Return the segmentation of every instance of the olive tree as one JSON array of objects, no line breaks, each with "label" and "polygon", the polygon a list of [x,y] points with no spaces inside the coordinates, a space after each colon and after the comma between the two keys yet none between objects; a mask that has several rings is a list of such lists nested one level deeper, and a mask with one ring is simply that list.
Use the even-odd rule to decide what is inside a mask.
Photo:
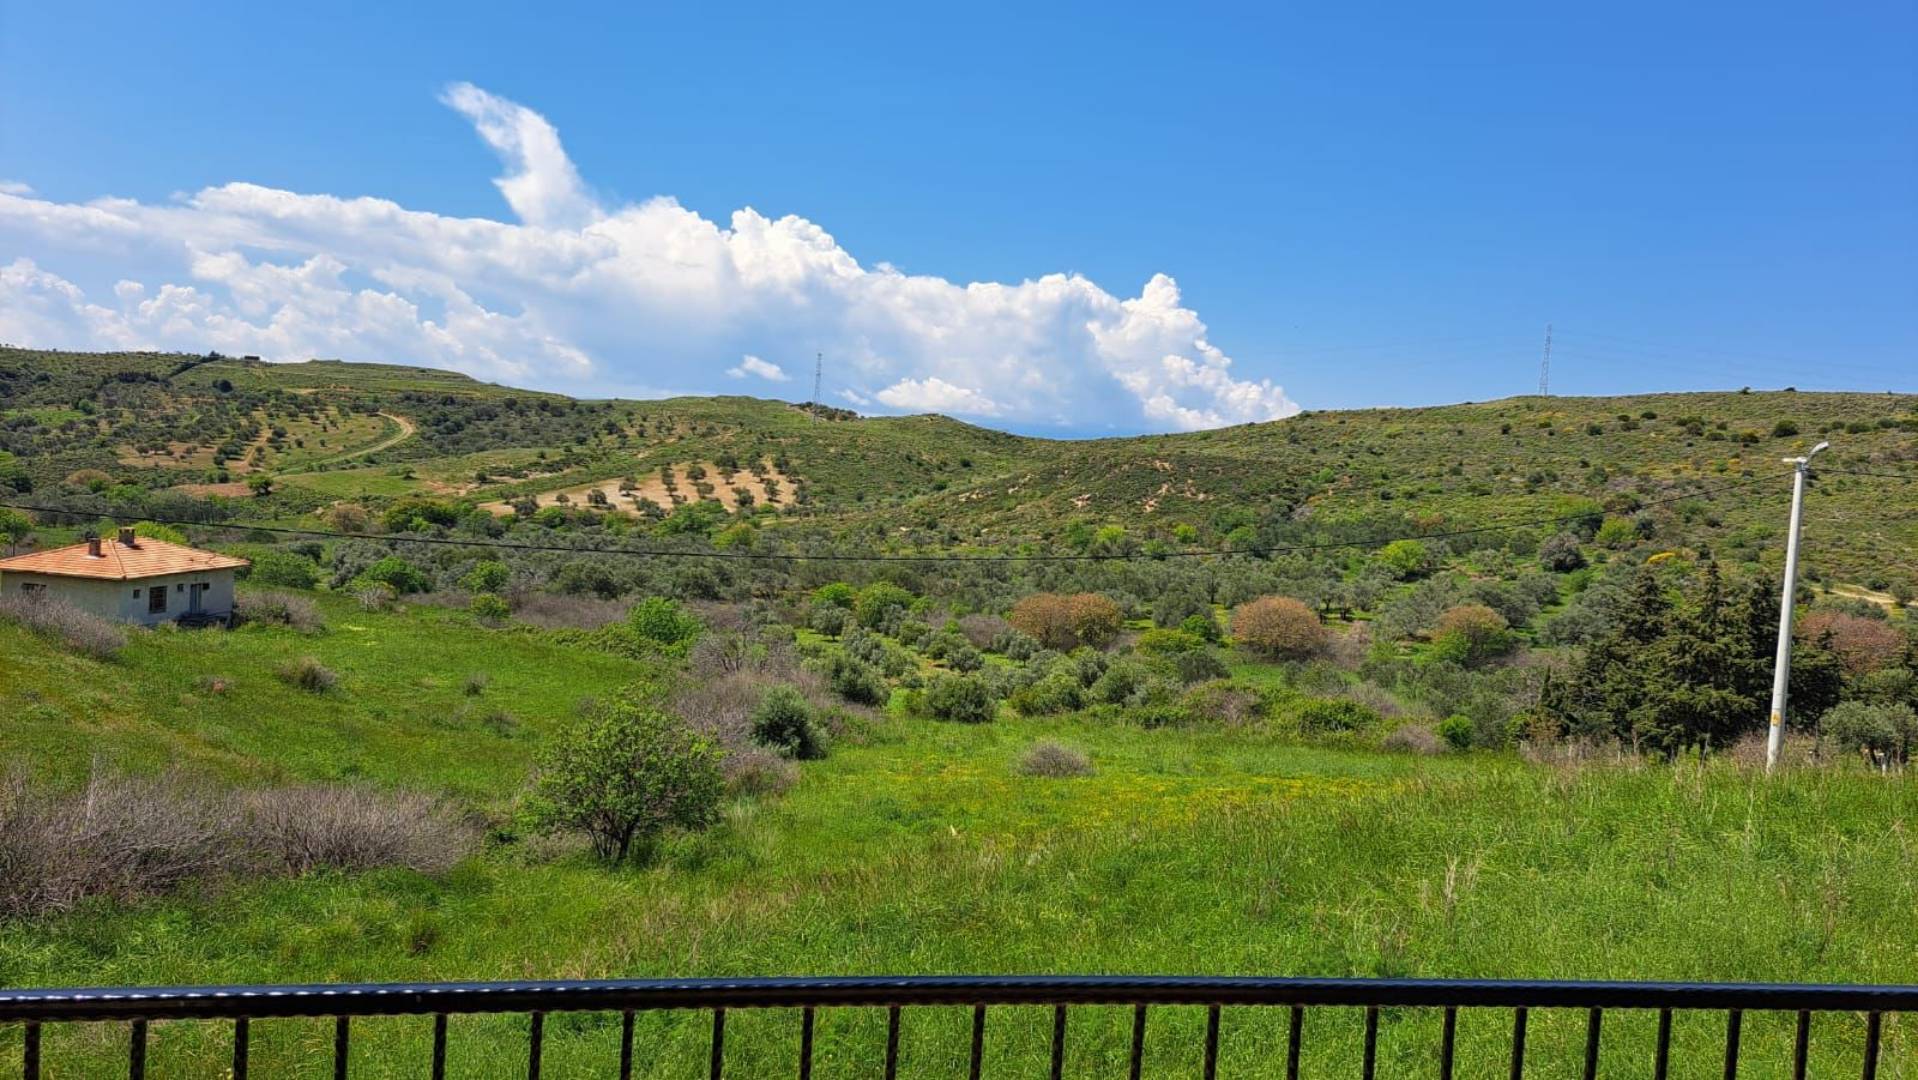
[{"label": "olive tree", "polygon": [[574,831],[586,834],[600,858],[616,863],[650,847],[670,829],[703,829],[716,818],[725,785],[720,766],[724,750],[679,718],[652,707],[622,702],[604,706],[562,731],[540,759],[530,808],[535,825],[547,831]]}]

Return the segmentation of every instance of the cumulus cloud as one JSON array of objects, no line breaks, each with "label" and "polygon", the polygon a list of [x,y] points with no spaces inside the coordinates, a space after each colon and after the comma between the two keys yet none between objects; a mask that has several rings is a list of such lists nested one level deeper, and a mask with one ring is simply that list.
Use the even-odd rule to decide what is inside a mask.
[{"label": "cumulus cloud", "polygon": [[790,376],[778,365],[766,361],[757,356],[747,354],[739,365],[727,370],[726,375],[735,378],[744,378],[750,375],[773,382],[785,382],[790,380]]},{"label": "cumulus cloud", "polygon": [[1053,274],[1016,283],[960,282],[861,263],[818,224],[796,216],[769,217],[747,207],[712,221],[666,197],[607,207],[581,179],[550,121],[531,109],[461,82],[440,99],[468,120],[504,166],[496,183],[515,221],[458,218],[406,208],[389,200],[303,194],[234,181],[158,204],[111,197],[75,204],[37,197],[24,184],[0,183],[0,250],[19,254],[0,268],[0,340],[47,347],[209,349],[289,361],[319,356],[440,366],[512,384],[601,396],[710,391],[713,376],[791,381],[769,356],[825,354],[832,393],[865,409],[945,412],[1031,427],[1190,429],[1287,416],[1298,409],[1271,380],[1240,378],[1169,276],[1155,275],[1134,298],[1115,296],[1080,274]]}]

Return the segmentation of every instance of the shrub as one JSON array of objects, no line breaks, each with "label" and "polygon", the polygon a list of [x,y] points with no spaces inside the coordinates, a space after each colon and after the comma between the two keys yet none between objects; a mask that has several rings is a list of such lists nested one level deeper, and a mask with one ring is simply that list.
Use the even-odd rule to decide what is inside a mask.
[{"label": "shrub", "polygon": [[826,756],[825,741],[815,722],[811,707],[798,691],[788,686],[775,686],[768,690],[750,717],[750,733],[754,742],[799,760],[819,759]]},{"label": "shrub", "polygon": [[1594,541],[1602,547],[1617,549],[1628,548],[1638,543],[1641,538],[1632,520],[1624,517],[1614,516],[1606,518],[1594,537]]},{"label": "shrub", "polygon": [[1083,646],[1102,647],[1116,637],[1123,624],[1122,613],[1117,605],[1105,597],[1095,593],[1062,594],[1040,593],[1023,598],[1013,608],[1009,616],[1010,625],[1049,648],[1066,651]]},{"label": "shrub", "polygon": [[1450,608],[1440,616],[1433,638],[1433,652],[1436,657],[1468,667],[1475,667],[1512,651],[1516,644],[1516,638],[1509,630],[1505,619],[1490,608],[1480,604],[1466,604]]},{"label": "shrub", "polygon": [[375,562],[360,573],[359,577],[361,581],[384,585],[401,595],[428,591],[432,585],[425,574],[398,556],[387,556]]},{"label": "shrub", "polygon": [[758,747],[748,747],[727,753],[723,763],[723,770],[728,790],[732,795],[756,798],[774,797],[791,789],[800,780],[797,766],[787,758]]},{"label": "shrub", "polygon": [[1243,603],[1232,611],[1232,634],[1240,645],[1263,656],[1274,659],[1308,659],[1323,652],[1329,642],[1329,633],[1312,609],[1297,599],[1281,596],[1265,596]]},{"label": "shrub", "polygon": [[1182,697],[1181,703],[1188,715],[1196,720],[1204,720],[1230,726],[1242,726],[1257,718],[1261,709],[1261,699],[1257,693],[1224,680],[1216,680],[1192,686]]},{"label": "shrub", "polygon": [[506,563],[495,560],[485,560],[475,564],[461,579],[462,586],[471,593],[498,593],[505,589],[511,580],[511,572]]},{"label": "shrub", "polygon": [[1381,747],[1388,751],[1405,752],[1423,755],[1439,754],[1447,746],[1430,728],[1417,724],[1405,724],[1391,732],[1381,741]]},{"label": "shrub", "polygon": [[975,676],[942,674],[934,678],[926,689],[925,702],[928,711],[937,719],[966,723],[982,723],[991,721],[996,711],[996,702],[984,681]]},{"label": "shrub", "polygon": [[994,646],[1012,634],[1012,628],[1005,618],[990,614],[970,614],[958,619],[958,631],[974,648],[984,651],[997,651]]},{"label": "shrub", "polygon": [[1557,573],[1568,573],[1579,569],[1586,565],[1579,536],[1570,532],[1559,532],[1540,545],[1539,562],[1544,569]]},{"label": "shrub", "polygon": [[1198,637],[1205,642],[1216,644],[1222,639],[1223,635],[1217,619],[1209,607],[1203,614],[1197,613],[1187,616],[1179,625],[1180,630]]},{"label": "shrub", "polygon": [[1034,743],[1020,758],[1017,768],[1022,775],[1051,778],[1067,778],[1089,776],[1093,771],[1090,758],[1082,751],[1051,740]]},{"label": "shrub", "polygon": [[498,623],[506,620],[512,615],[512,608],[505,599],[496,594],[488,592],[481,592],[472,596],[468,606],[470,613],[482,621],[489,623]]},{"label": "shrub", "polygon": [[849,612],[853,609],[857,596],[856,590],[848,583],[842,581],[829,583],[814,590],[812,599],[816,605],[835,607]]},{"label": "shrub", "polygon": [[1866,618],[1840,612],[1815,611],[1805,615],[1797,622],[1796,635],[1801,641],[1818,642],[1829,636],[1827,647],[1835,654],[1847,674],[1856,676],[1900,664],[1907,648],[1907,640],[1901,631],[1882,619]]},{"label": "shrub", "polygon": [[127,631],[123,626],[83,611],[69,604],[37,594],[14,593],[0,598],[0,617],[41,635],[61,642],[78,653],[100,660],[112,659],[127,644]]},{"label": "shrub", "polygon": [[857,592],[853,607],[855,617],[860,625],[869,629],[878,629],[891,612],[908,610],[915,598],[911,592],[889,582],[874,582]]},{"label": "shrub", "polygon": [[1310,734],[1340,733],[1360,731],[1378,724],[1382,720],[1378,713],[1356,702],[1341,698],[1317,698],[1308,700],[1298,709],[1297,718],[1301,731]]},{"label": "shrub", "polygon": [[1014,661],[1021,662],[1029,661],[1042,650],[1042,646],[1033,638],[1016,630],[1009,630],[993,641],[988,651],[999,653]]},{"label": "shrub", "polygon": [[809,628],[828,637],[838,637],[845,633],[852,620],[850,615],[844,608],[828,605],[820,605],[813,609],[809,622]]},{"label": "shrub", "polygon": [[1055,671],[1012,693],[1008,699],[1015,710],[1026,716],[1053,715],[1075,711],[1085,704],[1084,689],[1075,675],[1069,672]]},{"label": "shrub", "polygon": [[1377,555],[1378,561],[1389,569],[1397,578],[1404,580],[1420,576],[1432,570],[1433,560],[1425,545],[1417,540],[1404,539],[1394,541],[1381,548]]},{"label": "shrub", "polygon": [[379,582],[363,581],[356,584],[352,591],[353,596],[363,611],[374,612],[386,610],[393,602],[398,594],[393,587]]},{"label": "shrub", "polygon": [[285,592],[248,590],[237,595],[234,615],[237,622],[284,626],[302,632],[314,632],[324,628],[324,622],[316,604],[309,598]]},{"label": "shrub", "polygon": [[828,662],[827,676],[831,689],[847,700],[860,704],[879,705],[887,699],[888,691],[884,677],[876,667],[841,650],[834,653]]},{"label": "shrub", "polygon": [[1471,748],[1475,739],[1475,725],[1469,717],[1461,714],[1454,714],[1439,723],[1437,730],[1438,736],[1454,749],[1462,751]]},{"label": "shrub", "polygon": [[1181,683],[1190,684],[1226,678],[1230,672],[1222,659],[1209,648],[1177,654],[1173,664],[1174,671]]},{"label": "shrub", "polygon": [[276,671],[277,676],[289,686],[315,694],[326,693],[338,683],[338,675],[311,656],[305,656],[284,663]]},{"label": "shrub", "polygon": [[313,561],[289,552],[267,549],[249,553],[251,565],[245,572],[247,580],[261,585],[300,589],[312,589],[318,584],[319,568]]},{"label": "shrub", "polygon": [[1206,641],[1198,636],[1180,629],[1155,628],[1143,632],[1139,637],[1135,647],[1140,653],[1163,655],[1186,653],[1206,648]]},{"label": "shrub", "polygon": [[701,627],[699,620],[671,598],[654,596],[645,598],[634,604],[627,616],[628,627],[640,638],[651,643],[667,647],[678,646],[690,641],[700,633]]},{"label": "shrub", "polygon": [[428,874],[440,874],[450,869],[475,847],[476,831],[449,806],[424,794],[386,794],[355,787],[301,786],[250,793],[240,800],[249,842],[287,873],[298,875],[318,870],[361,871],[394,866]]},{"label": "shrub", "polygon": [[1881,765],[1902,764],[1908,761],[1914,744],[1918,742],[1918,713],[1904,703],[1875,703],[1852,701],[1839,704],[1826,711],[1819,721],[1821,731],[1847,749],[1864,753]]},{"label": "shrub", "polygon": [[1779,419],[1773,426],[1771,434],[1775,438],[1786,438],[1798,436],[1800,430],[1798,424],[1794,421],[1787,419]]},{"label": "shrub", "polygon": [[670,829],[703,829],[716,818],[725,785],[720,766],[724,751],[676,717],[653,708],[623,702],[602,707],[559,732],[540,759],[530,810],[535,826],[547,831],[575,831],[587,835],[598,857],[617,864],[633,853],[646,851]]}]

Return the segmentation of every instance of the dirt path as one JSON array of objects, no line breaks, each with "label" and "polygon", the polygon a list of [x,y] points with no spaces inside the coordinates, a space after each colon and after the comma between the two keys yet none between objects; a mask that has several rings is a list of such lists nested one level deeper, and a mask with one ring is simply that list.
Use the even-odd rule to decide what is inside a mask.
[{"label": "dirt path", "polygon": [[1848,598],[1863,600],[1894,610],[1897,605],[1896,598],[1889,593],[1877,592],[1860,586],[1841,584],[1835,584],[1829,590],[1832,594]]},{"label": "dirt path", "polygon": [[381,411],[379,415],[394,422],[401,429],[398,433],[372,445],[310,463],[311,466],[324,466],[383,451],[399,444],[415,435],[417,431],[417,425],[409,419],[399,415]]}]

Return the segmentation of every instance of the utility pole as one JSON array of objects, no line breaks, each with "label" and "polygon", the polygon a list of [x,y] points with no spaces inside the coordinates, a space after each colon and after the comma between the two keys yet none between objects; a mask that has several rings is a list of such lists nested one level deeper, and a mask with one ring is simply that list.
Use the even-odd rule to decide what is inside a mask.
[{"label": "utility pole", "polygon": [[1803,496],[1811,459],[1829,447],[1829,442],[1820,442],[1806,456],[1782,459],[1795,466],[1792,502],[1789,523],[1778,635],[1766,757],[1767,773],[1774,769],[1782,747],[1789,686],[1795,590]]},{"label": "utility pole", "polygon": [[815,376],[812,397],[812,419],[815,424],[819,420],[821,385],[823,370],[823,352],[816,352]]},{"label": "utility pole", "polygon": [[1539,396],[1549,396],[1549,365],[1552,343],[1552,326],[1549,322],[1545,329],[1544,343],[1540,369]]}]

